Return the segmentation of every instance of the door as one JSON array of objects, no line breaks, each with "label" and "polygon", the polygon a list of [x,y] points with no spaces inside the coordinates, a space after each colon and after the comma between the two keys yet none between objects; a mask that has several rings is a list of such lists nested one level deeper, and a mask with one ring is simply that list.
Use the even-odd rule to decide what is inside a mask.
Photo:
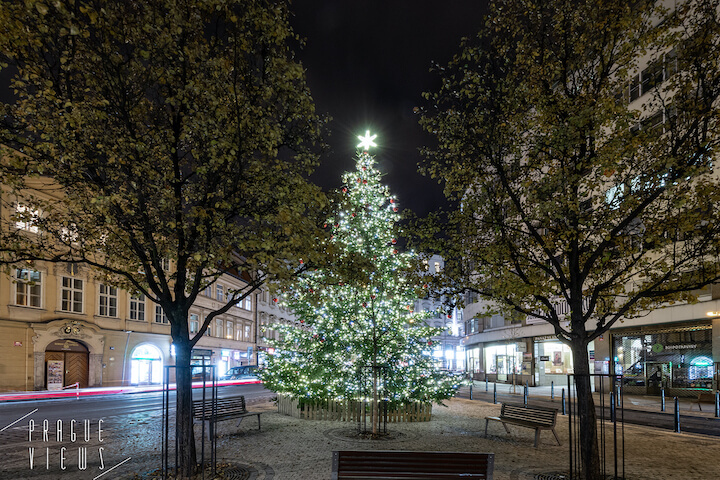
[{"label": "door", "polygon": [[88,386],[89,372],[89,359],[87,347],[81,343],[73,340],[58,340],[48,345],[46,349],[45,356],[46,367],[48,361],[62,361],[64,366],[64,377],[63,386],[66,386],[78,383],[80,388],[85,388]]},{"label": "door", "polygon": [[507,357],[506,355],[497,355],[496,360],[497,382],[506,382],[508,378],[508,374]]},{"label": "door", "polygon": [[88,384],[88,354],[80,352],[65,352],[65,386],[79,383],[79,388],[87,388]]}]

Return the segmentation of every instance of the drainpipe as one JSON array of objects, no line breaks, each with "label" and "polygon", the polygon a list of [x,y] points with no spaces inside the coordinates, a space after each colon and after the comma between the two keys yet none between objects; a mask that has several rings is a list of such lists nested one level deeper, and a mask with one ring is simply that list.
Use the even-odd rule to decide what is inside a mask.
[{"label": "drainpipe", "polygon": [[124,351],[122,375],[121,386],[125,386],[126,365],[127,355],[127,351],[129,342],[130,334],[133,332],[129,330],[124,331],[127,335],[126,343]]}]

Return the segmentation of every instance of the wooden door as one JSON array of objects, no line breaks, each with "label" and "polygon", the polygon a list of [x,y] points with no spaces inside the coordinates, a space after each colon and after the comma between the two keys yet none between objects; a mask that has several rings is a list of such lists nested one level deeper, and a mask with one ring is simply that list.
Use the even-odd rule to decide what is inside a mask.
[{"label": "wooden door", "polygon": [[81,352],[65,352],[65,378],[64,385],[67,386],[75,383],[79,383],[80,388],[87,388],[88,384],[88,354]]}]

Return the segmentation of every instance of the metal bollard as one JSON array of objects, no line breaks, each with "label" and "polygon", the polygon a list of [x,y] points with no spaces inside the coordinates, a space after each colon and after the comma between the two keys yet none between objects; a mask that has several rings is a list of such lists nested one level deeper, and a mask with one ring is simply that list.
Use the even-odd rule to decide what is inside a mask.
[{"label": "metal bollard", "polygon": [[485,384],[485,391],[488,392],[488,380],[486,375]]},{"label": "metal bollard", "polygon": [[566,415],[566,405],[565,390],[566,389],[562,388],[562,401],[561,399],[562,405],[562,415]]},{"label": "metal bollard", "polygon": [[469,389],[469,396],[470,400],[473,400],[473,385],[471,382]]},{"label": "metal bollard", "polygon": [[551,396],[551,401],[554,401],[554,383],[555,382],[551,381],[551,392],[550,398]]},{"label": "metal bollard", "polygon": [[664,389],[665,388],[661,389],[661,411],[664,412],[665,412],[666,408],[665,397],[665,393]]},{"label": "metal bollard", "polygon": [[674,430],[676,433],[680,433],[680,419],[679,406],[679,402],[678,397],[674,397],[675,408],[674,419]]},{"label": "metal bollard", "polygon": [[495,382],[494,386],[493,395],[493,403],[496,404],[497,402],[497,385]]},{"label": "metal bollard", "polygon": [[610,421],[615,424],[616,418],[616,407],[614,399],[615,395],[614,392],[610,392]]},{"label": "metal bollard", "polygon": [[526,408],[528,404],[528,389],[527,382],[524,388],[524,404]]},{"label": "metal bollard", "polygon": [[716,391],[715,396],[715,417],[720,417],[720,391]]}]

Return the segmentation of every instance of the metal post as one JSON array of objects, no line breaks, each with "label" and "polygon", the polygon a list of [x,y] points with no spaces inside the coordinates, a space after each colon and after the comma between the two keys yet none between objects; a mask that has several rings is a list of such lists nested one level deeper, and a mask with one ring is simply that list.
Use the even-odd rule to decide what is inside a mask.
[{"label": "metal post", "polygon": [[471,383],[469,389],[469,396],[470,400],[473,400],[473,383]]},{"label": "metal post", "polygon": [[554,401],[554,383],[555,382],[551,381],[551,394],[550,396],[552,401]]},{"label": "metal post", "polygon": [[524,400],[524,404],[526,408],[528,404],[528,386],[526,381],[526,384],[524,388],[524,395],[523,393]]},{"label": "metal post", "polygon": [[674,397],[675,410],[674,415],[674,430],[676,433],[680,433],[680,421],[679,406],[679,402],[678,397]]},{"label": "metal post", "polygon": [[720,391],[716,391],[715,396],[715,417],[720,417]]},{"label": "metal post", "polygon": [[486,374],[485,385],[485,391],[488,392],[488,379]]},{"label": "metal post", "polygon": [[565,390],[563,387],[561,392],[562,394],[562,400],[561,398],[562,406],[562,415],[566,415],[566,403]]},{"label": "metal post", "polygon": [[615,398],[615,394],[614,392],[610,392],[610,421],[615,424],[616,418],[616,411]]},{"label": "metal post", "polygon": [[661,389],[661,411],[664,412],[665,412],[666,408],[665,397],[665,393],[664,389],[665,388]]},{"label": "metal post", "polygon": [[493,398],[493,403],[496,404],[497,402],[497,385],[498,384],[494,383]]}]

